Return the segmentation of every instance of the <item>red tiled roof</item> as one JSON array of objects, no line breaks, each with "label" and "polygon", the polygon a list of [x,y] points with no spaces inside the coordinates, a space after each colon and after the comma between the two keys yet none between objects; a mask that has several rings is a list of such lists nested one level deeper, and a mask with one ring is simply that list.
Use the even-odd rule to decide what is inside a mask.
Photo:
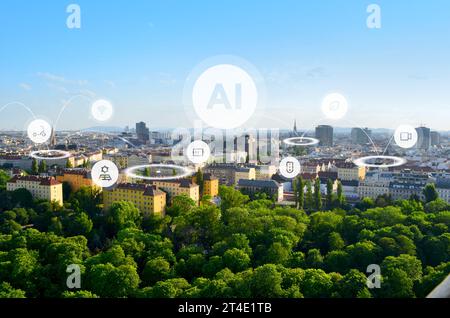
[{"label": "red tiled roof", "polygon": [[7,182],[11,183],[15,183],[18,181],[24,181],[39,182],[41,186],[42,185],[50,186],[62,184],[53,177],[49,177],[31,176],[15,176]]}]

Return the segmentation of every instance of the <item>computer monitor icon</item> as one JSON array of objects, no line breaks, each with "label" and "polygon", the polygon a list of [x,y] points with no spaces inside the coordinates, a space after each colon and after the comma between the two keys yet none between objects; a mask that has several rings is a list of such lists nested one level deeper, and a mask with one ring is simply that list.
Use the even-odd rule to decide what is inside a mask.
[{"label": "computer monitor icon", "polygon": [[192,152],[193,156],[196,157],[202,157],[204,154],[204,149],[200,148],[194,148]]}]

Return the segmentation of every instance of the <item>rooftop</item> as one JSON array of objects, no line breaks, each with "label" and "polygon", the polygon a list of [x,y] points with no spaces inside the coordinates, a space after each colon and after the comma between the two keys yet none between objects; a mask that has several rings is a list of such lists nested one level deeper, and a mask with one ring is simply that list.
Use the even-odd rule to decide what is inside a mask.
[{"label": "rooftop", "polygon": [[268,188],[274,188],[278,189],[281,185],[277,182],[274,180],[256,180],[240,179],[238,182],[238,186],[249,187]]},{"label": "rooftop", "polygon": [[49,177],[33,176],[32,175],[28,176],[21,176],[17,175],[8,181],[8,183],[15,183],[19,181],[39,182],[41,184],[39,185],[44,185],[49,186],[62,184],[53,177]]},{"label": "rooftop", "polygon": [[[116,188],[117,189],[122,189],[138,191],[142,191],[145,196],[165,195],[165,192],[162,191],[158,189],[157,188],[156,186],[142,183],[119,183]],[[112,191],[110,190],[105,190],[108,191]]]}]

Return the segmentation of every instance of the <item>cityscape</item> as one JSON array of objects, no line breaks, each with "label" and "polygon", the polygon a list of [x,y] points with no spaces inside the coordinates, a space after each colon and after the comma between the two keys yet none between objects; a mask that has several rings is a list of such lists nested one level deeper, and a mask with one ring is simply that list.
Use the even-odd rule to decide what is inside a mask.
[{"label": "cityscape", "polygon": [[19,303],[105,304],[132,303],[164,310],[165,314],[194,313],[207,316],[222,313],[281,314],[286,308],[297,310],[304,304],[322,307],[362,298],[371,306],[390,300],[450,298],[450,108],[448,96],[450,80],[448,35],[450,3],[438,0],[410,4],[331,0],[327,3],[286,0],[265,3],[232,1],[228,3],[136,0],[132,3],[78,0],[74,3],[26,3],[6,0],[0,16],[5,25],[0,37],[8,49],[2,50],[0,86],[0,302],[17,298]]},{"label": "cityscape", "polygon": [[[312,146],[295,147],[284,144],[279,141],[246,134],[238,138],[244,139],[242,149],[238,149],[236,135],[231,152],[225,147],[214,153],[205,164],[190,166],[192,171],[200,170],[211,178],[212,184],[205,185],[212,190],[202,194],[215,198],[218,194],[218,185],[233,186],[255,192],[267,192],[276,195],[276,201],[286,205],[294,205],[293,186],[294,180],[279,175],[276,163],[265,164],[258,160],[262,151],[259,145],[276,144],[280,145],[279,153],[281,157],[292,155],[297,157],[301,163],[300,177],[308,181],[320,180],[321,192],[325,197],[327,181],[331,179],[335,193],[338,183],[342,185],[346,201],[354,203],[365,198],[375,199],[386,194],[393,200],[409,199],[412,195],[424,200],[422,190],[428,184],[434,184],[440,198],[450,205],[450,144],[448,132],[438,132],[426,127],[417,127],[418,141],[415,148],[406,150],[389,143],[392,132],[387,129],[376,129],[374,134],[370,128],[351,128],[335,131],[330,125],[319,125],[311,132],[301,132],[294,121],[292,130],[280,131],[280,137],[284,139],[303,135],[316,138],[320,143]],[[10,177],[20,178],[32,171],[37,181],[53,179],[60,185],[57,196],[53,198],[54,191],[45,191],[44,197],[37,193],[36,199],[54,200],[63,205],[62,183],[68,182],[74,191],[83,186],[98,187],[91,179],[89,167],[104,159],[114,162],[121,170],[120,183],[134,183],[141,180],[130,178],[125,172],[128,167],[155,164],[174,164],[172,149],[183,137],[173,135],[171,131],[150,131],[145,122],[137,122],[134,128],[125,127],[123,131],[115,133],[89,132],[59,132],[52,135],[49,145],[52,149],[66,151],[70,154],[68,158],[46,158],[37,159],[29,155],[34,149],[33,145],[23,137],[23,132],[1,132],[0,137],[0,165]],[[380,152],[400,156],[406,159],[407,163],[393,167],[371,168],[353,163],[355,159],[366,156],[375,155]],[[166,181],[170,196],[185,194],[198,204],[200,200],[199,185],[195,191],[188,190],[192,183],[183,191],[179,180]],[[163,214],[164,208],[152,206],[156,209],[142,212]],[[46,167],[45,171],[33,171],[33,165]],[[14,190],[17,186],[12,181],[7,190]],[[204,140],[214,140],[214,136],[203,136]],[[151,181],[157,188],[161,188],[157,181]],[[146,189],[137,187],[135,191],[139,193]]]}]

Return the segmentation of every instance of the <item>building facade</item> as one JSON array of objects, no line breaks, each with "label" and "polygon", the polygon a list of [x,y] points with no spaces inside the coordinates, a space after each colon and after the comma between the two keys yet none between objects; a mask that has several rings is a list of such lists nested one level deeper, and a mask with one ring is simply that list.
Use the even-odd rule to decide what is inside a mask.
[{"label": "building facade", "polygon": [[322,146],[332,147],[334,143],[333,140],[333,127],[328,125],[320,125],[316,127],[315,132],[315,138],[319,140],[319,145]]},{"label": "building facade", "polygon": [[166,204],[166,193],[158,189],[154,186],[146,184],[121,183],[112,189],[105,189],[103,192],[103,202],[105,210],[109,209],[114,202],[121,201],[126,201],[131,202],[145,215],[155,215],[164,216]]},{"label": "building facade", "polygon": [[214,197],[218,196],[219,192],[219,180],[211,175],[212,174],[204,174],[203,179],[204,179],[203,184],[203,195],[206,196]]},{"label": "building facade", "polygon": [[81,187],[92,187],[101,190],[102,188],[97,186],[92,180],[90,171],[88,169],[76,168],[71,169],[64,169],[56,176],[56,180],[62,183],[67,182],[70,186],[72,191],[74,192],[78,191]]},{"label": "building facade", "polygon": [[12,191],[23,188],[29,191],[35,199],[41,199],[46,200],[52,202],[58,202],[62,207],[63,203],[63,198],[62,183],[51,177],[27,176],[15,176],[7,182],[7,190]]},{"label": "building facade", "polygon": [[182,179],[180,180],[162,180],[152,181],[151,184],[164,191],[169,195],[170,199],[172,199],[177,196],[181,195],[185,195],[192,199],[198,205],[200,198],[200,194],[199,185],[198,185],[187,179]]},{"label": "building facade", "polygon": [[237,188],[242,191],[250,194],[261,193],[265,193],[271,196],[278,202],[283,201],[284,195],[283,185],[282,185],[274,180],[252,180],[242,179],[238,181]]}]

